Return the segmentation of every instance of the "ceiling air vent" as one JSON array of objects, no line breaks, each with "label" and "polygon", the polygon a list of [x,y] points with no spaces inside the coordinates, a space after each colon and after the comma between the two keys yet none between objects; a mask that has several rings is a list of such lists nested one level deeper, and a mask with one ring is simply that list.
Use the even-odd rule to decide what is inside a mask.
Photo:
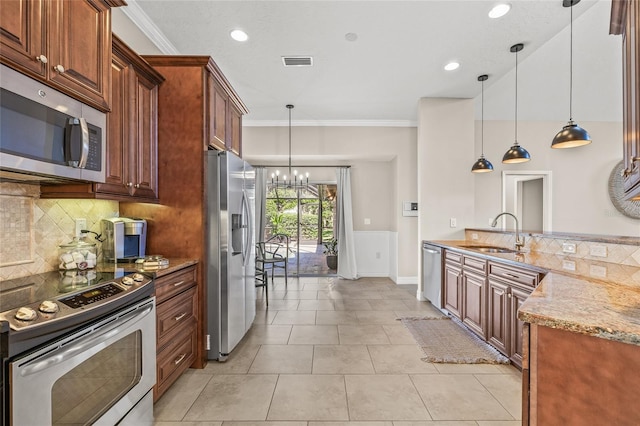
[{"label": "ceiling air vent", "polygon": [[285,67],[298,66],[313,66],[313,61],[312,57],[308,56],[282,56],[282,60]]}]

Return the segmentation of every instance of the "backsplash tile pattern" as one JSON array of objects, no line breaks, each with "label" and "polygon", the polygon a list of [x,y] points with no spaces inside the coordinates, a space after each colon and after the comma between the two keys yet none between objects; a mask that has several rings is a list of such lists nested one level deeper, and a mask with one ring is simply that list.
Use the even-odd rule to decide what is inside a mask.
[{"label": "backsplash tile pattern", "polygon": [[[11,279],[58,269],[58,246],[71,241],[74,235],[76,218],[86,218],[88,230],[100,233],[100,220],[118,214],[120,204],[114,201],[74,199],[39,199],[39,187],[35,185],[8,183],[1,183],[0,188],[0,210],[2,217],[2,225],[0,229],[0,280]],[[32,247],[33,255],[28,263],[3,266],[11,256],[23,257],[27,246]],[[32,217],[29,232],[20,232],[16,234],[12,229],[20,226],[24,217]],[[32,201],[23,203],[5,202],[7,198],[13,199],[18,198]],[[100,243],[97,243],[99,261],[102,252]],[[87,242],[95,242],[93,235],[88,235]],[[6,224],[5,217],[11,218]]]},{"label": "backsplash tile pattern", "polygon": [[[626,244],[606,243],[597,241],[573,240],[566,236],[558,237],[543,235],[527,235],[525,237],[525,249],[534,252],[539,252],[562,256],[569,258],[575,258],[597,262],[601,262],[640,267],[640,241],[636,244]],[[504,247],[513,247],[515,243],[515,234],[512,232],[484,232],[480,230],[465,230],[465,236],[468,241],[473,241],[474,243],[492,245]],[[601,246],[606,249],[607,257],[602,257],[591,255],[591,249],[595,246]],[[576,245],[576,253],[563,253],[563,243],[571,243]],[[471,238],[477,234],[477,239]]]}]

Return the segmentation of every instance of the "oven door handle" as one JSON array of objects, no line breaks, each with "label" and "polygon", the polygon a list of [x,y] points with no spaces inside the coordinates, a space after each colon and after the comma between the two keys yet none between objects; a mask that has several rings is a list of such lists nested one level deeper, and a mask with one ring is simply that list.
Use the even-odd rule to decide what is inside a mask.
[{"label": "oven door handle", "polygon": [[121,332],[122,325],[130,326],[135,324],[142,320],[145,316],[152,312],[155,305],[151,304],[140,310],[136,310],[127,313],[112,322],[105,325],[98,335],[86,334],[76,340],[69,342],[56,350],[53,353],[49,352],[46,357],[30,360],[27,365],[21,368],[20,376],[28,376],[40,372],[51,367],[62,363],[71,358],[79,354],[105,342],[112,337]]}]

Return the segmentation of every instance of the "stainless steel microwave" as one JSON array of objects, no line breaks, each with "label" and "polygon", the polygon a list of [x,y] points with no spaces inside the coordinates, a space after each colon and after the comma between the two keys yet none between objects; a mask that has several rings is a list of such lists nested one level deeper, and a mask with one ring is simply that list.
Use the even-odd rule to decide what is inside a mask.
[{"label": "stainless steel microwave", "polygon": [[75,180],[97,182],[105,182],[105,152],[106,114],[88,106],[27,76],[1,65],[0,72],[0,177],[21,180]]}]

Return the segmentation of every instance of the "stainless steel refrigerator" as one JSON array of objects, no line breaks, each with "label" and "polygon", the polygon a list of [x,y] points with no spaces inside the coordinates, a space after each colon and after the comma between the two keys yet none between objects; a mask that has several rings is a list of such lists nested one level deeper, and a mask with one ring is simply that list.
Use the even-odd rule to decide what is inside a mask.
[{"label": "stainless steel refrigerator", "polygon": [[207,240],[207,315],[208,359],[224,361],[250,327],[255,317],[255,234],[254,230],[255,202],[255,172],[249,164],[230,152],[208,151],[206,158]]}]

